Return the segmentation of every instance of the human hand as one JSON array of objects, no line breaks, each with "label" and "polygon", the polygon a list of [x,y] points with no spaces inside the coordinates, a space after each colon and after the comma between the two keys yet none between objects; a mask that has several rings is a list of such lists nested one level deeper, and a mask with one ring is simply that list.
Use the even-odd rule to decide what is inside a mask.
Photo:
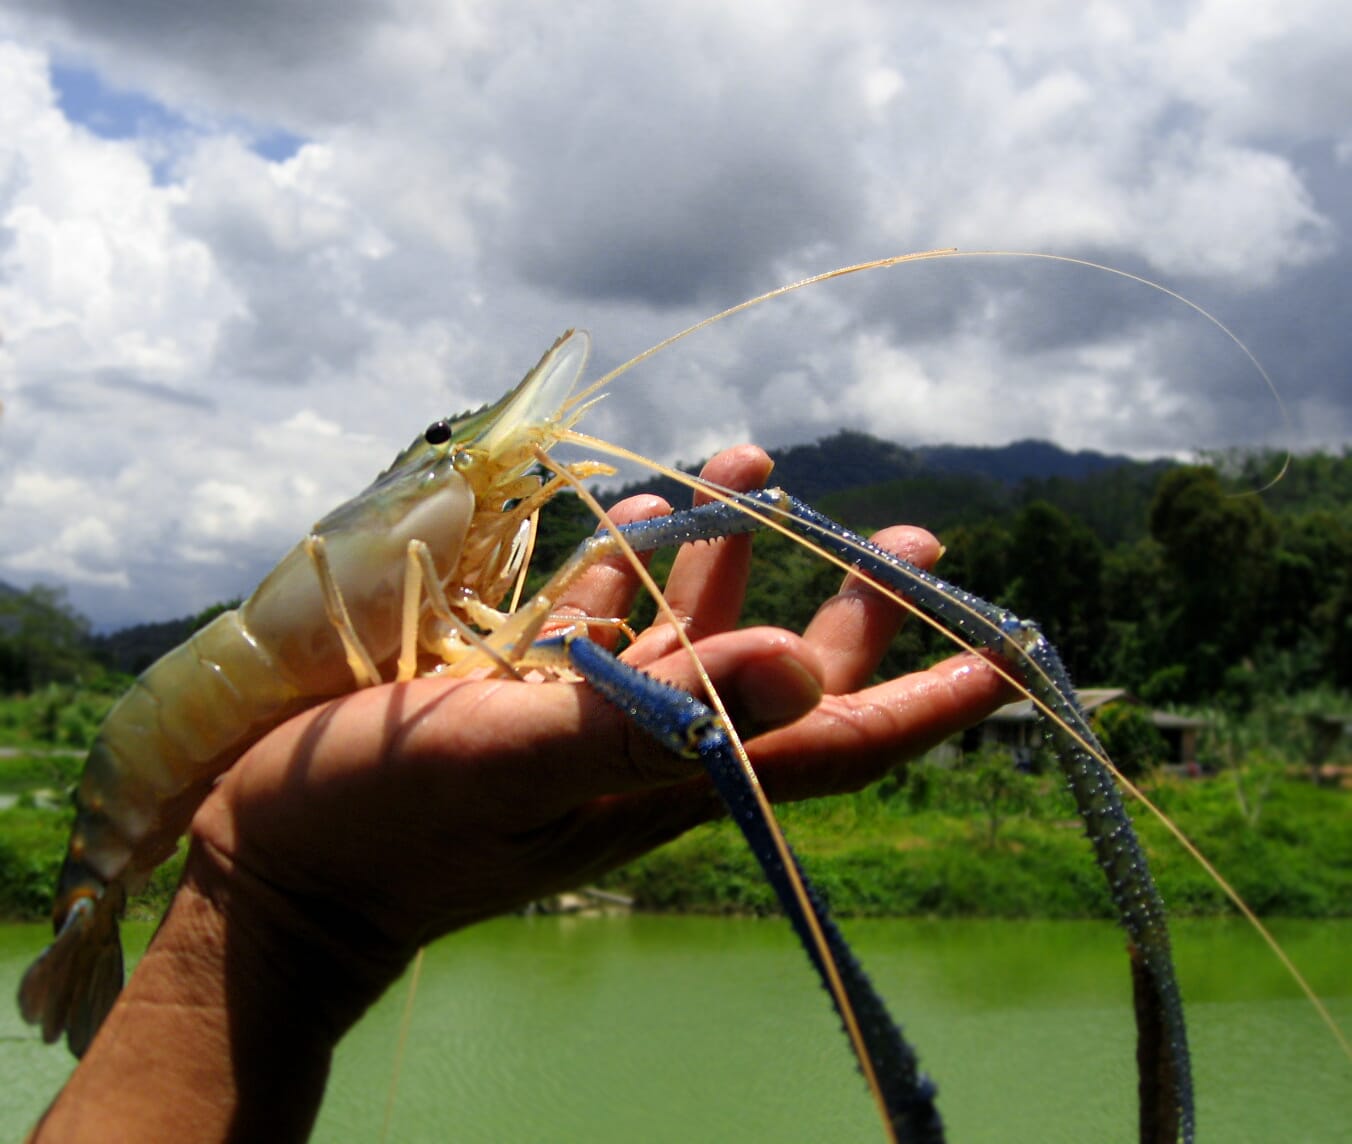
[{"label": "human hand", "polygon": [[[126,1138],[305,1138],[319,1104],[332,1048],[365,1008],[399,975],[418,946],[439,935],[598,876],[721,812],[699,765],[671,757],[582,684],[427,678],[362,690],[297,716],[244,753],[194,817],[184,880],[165,922],[89,1052],[36,1135],[57,1140],[116,1125]],[[855,582],[825,603],[802,636],[767,627],[734,632],[746,583],[749,537],[688,546],[678,556],[665,592],[747,742],[750,758],[772,799],[801,798],[859,788],[1006,702],[1006,686],[984,661],[968,654],[871,688],[867,683],[901,619],[899,608]],[[659,622],[623,653],[625,660],[680,687],[696,688],[696,672],[668,625]],[[565,601],[590,616],[625,615],[636,581],[626,564],[596,566]],[[763,453],[746,447],[717,456],[703,474],[723,486],[759,486],[771,467]],[[919,565],[930,565],[940,551],[933,536],[900,527],[877,534],[873,541]],[[620,523],[665,510],[652,497],[629,501],[613,514]]]},{"label": "human hand", "polygon": [[[429,678],[359,691],[291,721],[246,753],[196,815],[192,835],[212,858],[320,914],[350,948],[355,935],[371,943],[375,960],[395,970],[420,945],[446,932],[598,876],[718,813],[718,803],[696,765],[670,757],[582,684]],[[739,724],[770,732],[749,738],[750,755],[772,797],[798,798],[862,787],[903,758],[920,752],[1004,701],[1004,686],[982,662],[969,655],[870,689],[866,684],[901,619],[899,608],[857,584],[828,601],[801,638],[772,628],[734,631],[746,583],[749,537],[689,546],[679,554],[665,593]],[[627,565],[615,562],[594,568],[565,601],[593,617],[626,614],[637,584]],[[668,625],[658,622],[622,658],[680,687],[697,687],[694,670]],[[707,478],[732,487],[756,487],[769,472],[768,457],[749,448],[720,454],[705,469]],[[928,566],[938,554],[935,539],[918,529],[899,528],[874,539],[914,562]],[[666,509],[656,498],[638,498],[616,510],[618,520],[638,519]]]}]

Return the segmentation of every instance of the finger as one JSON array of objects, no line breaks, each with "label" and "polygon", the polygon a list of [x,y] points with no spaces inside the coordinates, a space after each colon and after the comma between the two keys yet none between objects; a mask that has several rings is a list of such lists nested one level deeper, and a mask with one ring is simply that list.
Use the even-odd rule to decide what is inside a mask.
[{"label": "finger", "polygon": [[[664,597],[692,640],[734,628],[739,618],[750,566],[751,538],[745,535],[684,545],[678,553],[664,591]],[[708,461],[701,472],[702,479],[740,491],[761,487],[774,464],[762,450],[748,445],[726,450]],[[659,620],[625,657],[630,663],[645,664],[666,653],[678,643],[674,635]],[[698,493],[694,499],[696,505],[709,501],[708,496]]]},{"label": "finger", "polygon": [[[845,577],[840,591],[821,606],[803,634],[821,658],[825,672],[824,684],[828,694],[845,694],[867,684],[906,615],[906,610],[856,574]],[[926,569],[932,567],[941,550],[938,541],[925,530],[907,526],[883,529],[871,538],[874,544],[910,563]]]},{"label": "finger", "polygon": [[987,716],[1017,696],[1017,691],[983,657],[963,653],[924,670],[848,695],[828,695],[811,714],[796,723],[760,737],[747,745],[754,765],[772,799],[784,801],[861,789],[897,765],[921,754]]},{"label": "finger", "polygon": [[[628,616],[640,586],[639,578],[627,557],[622,554],[603,558],[586,571],[566,592],[555,610],[556,614],[573,614],[601,618],[624,618]],[[618,525],[660,517],[670,512],[670,506],[662,498],[644,493],[621,502],[607,511],[611,521]],[[614,628],[593,627],[590,636],[607,647],[614,647],[618,633]],[[639,554],[639,558],[645,566],[650,562],[651,554]]]},{"label": "finger", "polygon": [[[857,702],[829,697],[807,717],[783,729],[754,739],[748,745],[754,768],[772,801],[789,801],[861,789],[899,764],[920,754],[994,711],[1015,693],[983,660],[967,653],[864,694]],[[700,776],[668,786],[604,798],[590,805],[566,825],[573,852],[593,854],[596,863],[587,876],[596,876],[723,814],[724,806],[707,778]]]}]

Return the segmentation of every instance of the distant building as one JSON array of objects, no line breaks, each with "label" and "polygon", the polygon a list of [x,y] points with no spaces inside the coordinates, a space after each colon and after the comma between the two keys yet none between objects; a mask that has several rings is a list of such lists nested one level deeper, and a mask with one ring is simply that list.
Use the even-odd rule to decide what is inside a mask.
[{"label": "distant building", "polygon": [[[964,754],[973,752],[984,746],[1000,746],[1010,751],[1019,765],[1028,765],[1043,741],[1043,728],[1032,700],[1024,699],[1006,705],[982,722],[964,732],[961,741],[961,750]],[[1193,770],[1197,769],[1197,744],[1199,731],[1208,724],[1206,720],[1150,709],[1150,719],[1166,743],[1168,754],[1162,762]],[[1089,715],[1108,704],[1120,702],[1145,707],[1142,701],[1122,688],[1079,689],[1076,694],[1082,706]]]}]

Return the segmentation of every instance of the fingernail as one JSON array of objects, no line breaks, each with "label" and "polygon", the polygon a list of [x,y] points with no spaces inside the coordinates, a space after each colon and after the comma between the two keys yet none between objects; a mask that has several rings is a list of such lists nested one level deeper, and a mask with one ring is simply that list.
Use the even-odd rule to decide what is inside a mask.
[{"label": "fingernail", "polygon": [[744,732],[752,734],[788,724],[808,713],[819,703],[823,693],[820,682],[801,662],[790,656],[779,657],[755,661],[743,668],[734,681],[734,720]]}]

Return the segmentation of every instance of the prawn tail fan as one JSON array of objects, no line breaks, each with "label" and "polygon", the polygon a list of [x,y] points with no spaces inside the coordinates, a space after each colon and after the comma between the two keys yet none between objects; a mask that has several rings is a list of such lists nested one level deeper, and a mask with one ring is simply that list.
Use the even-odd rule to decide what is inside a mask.
[{"label": "prawn tail fan", "polygon": [[53,942],[26,971],[19,988],[18,1001],[23,1018],[31,1024],[40,1025],[44,1042],[53,1043],[65,1032],[68,1046],[76,1057],[82,1057],[114,1003],[123,985],[124,969],[118,922],[122,902],[119,887],[109,886],[100,893],[81,896],[69,907]]}]

